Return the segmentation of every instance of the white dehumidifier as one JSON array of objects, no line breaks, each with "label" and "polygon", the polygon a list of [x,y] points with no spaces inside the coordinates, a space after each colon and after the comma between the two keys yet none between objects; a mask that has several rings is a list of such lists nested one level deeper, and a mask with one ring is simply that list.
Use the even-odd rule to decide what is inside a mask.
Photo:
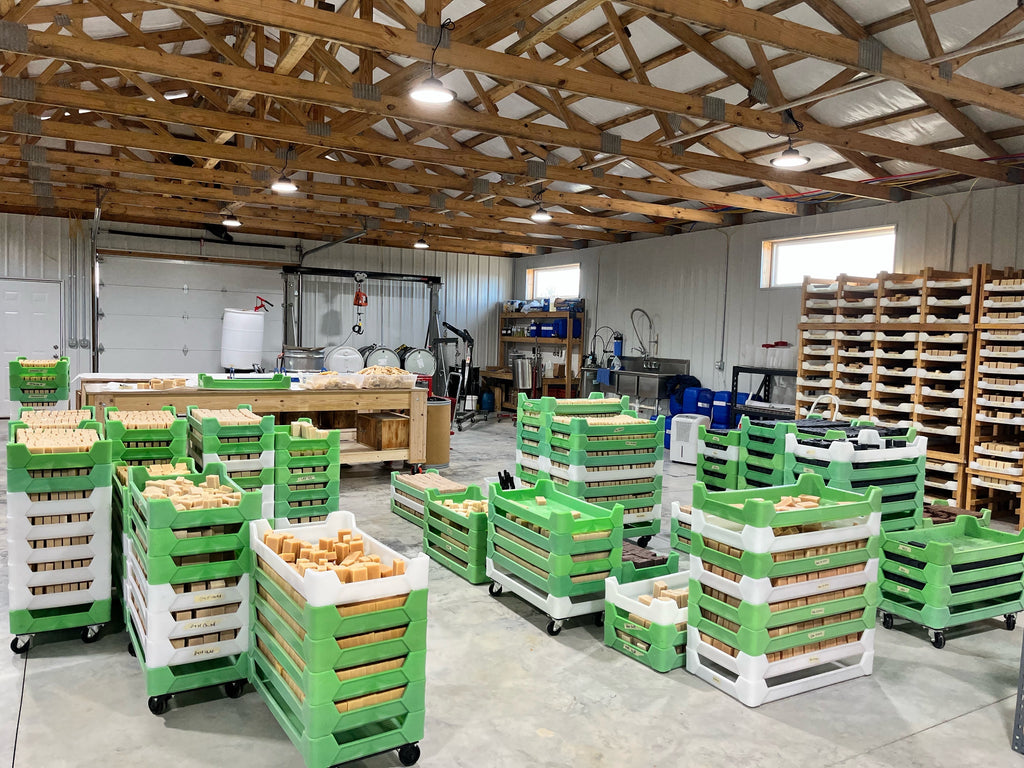
[{"label": "white dehumidifier", "polygon": [[670,459],[674,462],[696,465],[698,454],[698,428],[701,424],[706,427],[710,427],[710,417],[694,414],[678,414],[672,418],[670,441]]}]

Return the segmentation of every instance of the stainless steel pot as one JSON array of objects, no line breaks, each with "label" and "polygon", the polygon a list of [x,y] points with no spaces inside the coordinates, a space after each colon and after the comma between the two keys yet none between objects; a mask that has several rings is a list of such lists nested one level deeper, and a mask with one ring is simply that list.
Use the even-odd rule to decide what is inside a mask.
[{"label": "stainless steel pot", "polygon": [[324,361],[324,348],[284,347],[283,352],[283,368],[289,372],[318,372],[322,370]]},{"label": "stainless steel pot", "polygon": [[519,357],[512,360],[513,380],[513,384],[516,389],[532,389],[533,385],[534,371],[534,357]]}]

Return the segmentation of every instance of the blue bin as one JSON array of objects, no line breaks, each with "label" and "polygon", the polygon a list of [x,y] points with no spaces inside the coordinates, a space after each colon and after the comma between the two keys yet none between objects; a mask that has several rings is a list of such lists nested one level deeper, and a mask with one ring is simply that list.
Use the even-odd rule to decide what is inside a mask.
[{"label": "blue bin", "polygon": [[[711,412],[712,428],[719,429],[730,429],[735,427],[737,419],[733,418],[730,412],[731,391],[727,390],[714,392],[713,402]],[[745,403],[749,397],[749,393],[738,392],[737,395],[737,406]]]},{"label": "blue bin", "polygon": [[[542,323],[539,330],[539,336],[547,338],[567,338],[567,332],[568,326],[567,319],[563,318],[558,318]],[[581,331],[580,320],[573,318],[573,338],[579,338]]]},{"label": "blue bin", "polygon": [[714,394],[710,389],[702,387],[689,387],[683,390],[682,407],[678,412],[681,413],[702,415],[710,417],[712,414],[712,405]]}]

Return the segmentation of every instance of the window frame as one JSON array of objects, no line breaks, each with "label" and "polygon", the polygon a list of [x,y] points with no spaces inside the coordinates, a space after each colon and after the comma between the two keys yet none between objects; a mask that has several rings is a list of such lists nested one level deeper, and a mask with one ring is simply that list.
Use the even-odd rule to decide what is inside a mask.
[{"label": "window frame", "polygon": [[[761,251],[759,289],[766,290],[787,289],[801,286],[802,282],[795,283],[773,284],[775,268],[776,246],[788,243],[818,241],[825,245],[831,242],[851,240],[890,233],[894,236],[893,259],[893,271],[896,267],[896,238],[898,234],[897,225],[882,225],[878,226],[811,235],[803,235],[763,240]],[[825,278],[836,277],[841,273],[851,274],[843,269],[834,275],[826,274],[816,274],[811,277]]]},{"label": "window frame", "polygon": [[539,272],[543,272],[553,270],[561,270],[575,267],[579,278],[576,294],[575,296],[560,296],[557,298],[580,298],[580,283],[582,279],[582,271],[580,262],[570,263],[540,267],[528,268],[526,272],[526,287],[525,292],[527,301],[535,298],[535,292],[534,288],[536,275]]}]

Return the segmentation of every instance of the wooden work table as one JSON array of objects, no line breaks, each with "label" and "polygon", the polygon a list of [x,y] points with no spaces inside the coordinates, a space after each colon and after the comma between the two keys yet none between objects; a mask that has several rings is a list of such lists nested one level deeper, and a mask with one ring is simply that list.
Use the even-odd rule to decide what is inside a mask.
[{"label": "wooden work table", "polygon": [[[161,390],[120,389],[109,383],[83,383],[80,393],[80,404],[96,406],[98,416],[104,407],[116,407],[122,410],[153,410],[169,405],[174,406],[179,414],[184,414],[190,405],[208,408],[233,408],[241,404],[251,405],[254,412],[261,415],[274,415],[278,423],[288,423],[298,417],[310,417],[321,427],[342,429],[341,464],[358,464],[402,460],[413,464],[422,463],[426,460],[426,412],[427,390],[419,388],[400,390],[268,390],[234,389],[217,390],[189,387]],[[355,416],[358,412],[395,411],[409,414],[410,447],[379,451],[355,442]]]}]

